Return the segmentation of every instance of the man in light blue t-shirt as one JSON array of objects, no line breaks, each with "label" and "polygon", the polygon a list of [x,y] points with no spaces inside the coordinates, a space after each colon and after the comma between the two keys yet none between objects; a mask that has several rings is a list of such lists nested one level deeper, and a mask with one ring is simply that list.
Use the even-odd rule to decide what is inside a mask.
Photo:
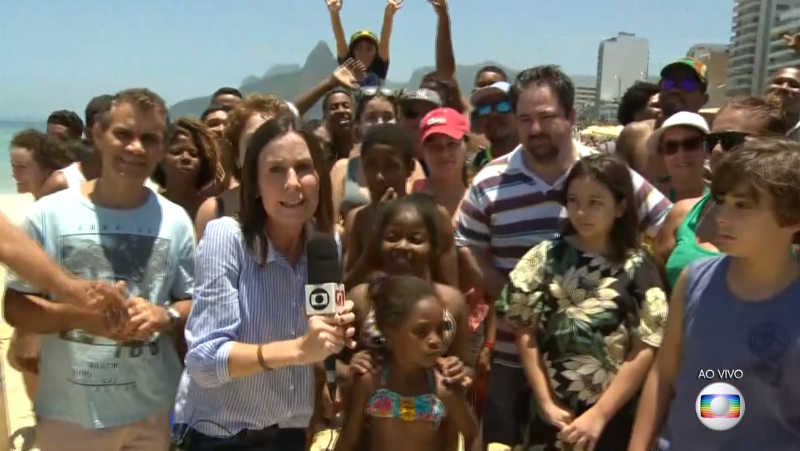
[{"label": "man in light blue t-shirt", "polygon": [[101,114],[92,132],[103,163],[98,180],[42,198],[31,209],[23,229],[69,272],[81,278],[118,284],[127,296],[127,305],[100,313],[78,310],[9,274],[4,305],[7,321],[22,331],[42,334],[40,384],[34,407],[37,418],[37,438],[41,451],[75,451],[168,450],[170,437],[169,417],[182,367],[173,341],[190,309],[194,271],[195,238],[190,218],[180,206],[173,204],[142,185],[161,160],[167,112],[163,100],[148,90],[138,89],[117,93],[109,110]]}]

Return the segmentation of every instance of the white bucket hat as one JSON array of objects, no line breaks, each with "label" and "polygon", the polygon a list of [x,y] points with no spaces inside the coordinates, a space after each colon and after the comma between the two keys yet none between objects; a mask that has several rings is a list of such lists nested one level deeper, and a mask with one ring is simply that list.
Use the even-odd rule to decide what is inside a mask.
[{"label": "white bucket hat", "polygon": [[647,148],[652,153],[656,152],[661,139],[661,135],[668,129],[677,126],[691,127],[700,131],[705,135],[709,134],[710,130],[707,122],[702,116],[696,113],[688,112],[685,111],[676,113],[664,121],[660,128],[653,132],[647,141]]}]

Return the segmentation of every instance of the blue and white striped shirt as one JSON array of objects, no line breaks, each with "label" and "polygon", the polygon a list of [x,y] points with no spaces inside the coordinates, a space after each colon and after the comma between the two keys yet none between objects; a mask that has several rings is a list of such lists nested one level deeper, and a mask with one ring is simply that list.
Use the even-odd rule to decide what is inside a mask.
[{"label": "blue and white striped shirt", "polygon": [[314,406],[314,375],[312,365],[286,367],[231,380],[227,364],[228,356],[234,342],[260,344],[294,339],[308,332],[304,303],[304,288],[307,278],[305,254],[294,268],[270,246],[266,264],[261,267],[244,245],[239,224],[235,219],[228,217],[211,221],[198,247],[194,299],[186,330],[187,345],[186,366],[179,385],[175,408],[175,422],[190,425],[203,434],[220,437],[246,429],[257,430],[274,425],[284,428],[304,428],[309,425]]}]

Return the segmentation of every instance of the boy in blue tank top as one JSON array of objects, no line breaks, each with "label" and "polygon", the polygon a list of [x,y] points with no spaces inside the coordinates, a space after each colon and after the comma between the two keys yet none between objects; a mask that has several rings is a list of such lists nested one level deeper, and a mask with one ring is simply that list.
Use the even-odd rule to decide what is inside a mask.
[{"label": "boy in blue tank top", "polygon": [[796,378],[800,371],[800,267],[793,259],[791,249],[800,235],[800,144],[791,141],[750,139],[727,155],[713,175],[711,194],[717,205],[718,248],[727,255],[695,261],[680,274],[672,295],[663,343],[643,388],[630,445],[629,451],[648,451],[660,434],[660,449],[674,451],[762,450],[779,451],[800,450],[800,386]]}]

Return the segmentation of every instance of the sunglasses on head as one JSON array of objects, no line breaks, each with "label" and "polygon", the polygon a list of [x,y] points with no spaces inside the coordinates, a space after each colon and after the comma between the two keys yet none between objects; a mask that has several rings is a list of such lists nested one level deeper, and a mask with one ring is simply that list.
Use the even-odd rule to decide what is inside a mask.
[{"label": "sunglasses on head", "polygon": [[475,111],[478,116],[487,116],[493,112],[497,113],[502,114],[510,113],[512,109],[510,101],[504,99],[491,103],[486,103],[476,106]]},{"label": "sunglasses on head", "polygon": [[689,92],[696,91],[701,89],[701,84],[698,80],[690,78],[680,79],[678,80],[666,78],[661,80],[661,86],[663,90],[679,90],[685,92]]},{"label": "sunglasses on head", "polygon": [[394,98],[397,94],[394,90],[384,87],[380,87],[371,86],[367,87],[362,87],[358,92],[360,99],[366,99],[371,98],[379,94],[384,97],[390,98]]},{"label": "sunglasses on head", "polygon": [[710,151],[719,144],[724,152],[728,152],[733,150],[744,143],[750,134],[745,132],[729,131],[722,132],[710,133],[705,138],[705,148]]},{"label": "sunglasses on head", "polygon": [[671,156],[677,154],[681,148],[682,149],[687,152],[693,152],[702,149],[704,141],[702,137],[695,137],[691,138],[687,138],[682,140],[663,140],[660,146],[660,150],[663,155]]}]

